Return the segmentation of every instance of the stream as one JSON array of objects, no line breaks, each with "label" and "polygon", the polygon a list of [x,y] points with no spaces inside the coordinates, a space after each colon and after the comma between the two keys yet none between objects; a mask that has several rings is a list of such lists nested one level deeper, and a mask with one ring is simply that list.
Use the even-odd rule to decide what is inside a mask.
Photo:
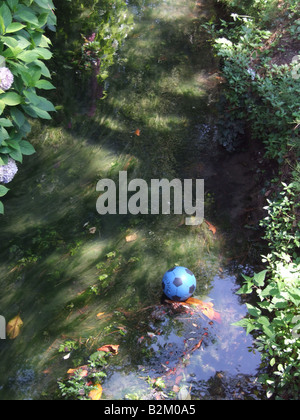
[{"label": "stream", "polygon": [[[261,356],[252,350],[253,338],[241,328],[231,325],[246,315],[247,309],[241,297],[236,294],[241,273],[251,274],[252,268],[239,258],[247,246],[242,230],[237,227],[235,216],[237,203],[233,193],[248,183],[247,165],[226,175],[222,170],[226,160],[228,172],[232,157],[219,147],[216,126],[219,87],[218,64],[199,22],[206,21],[215,13],[209,0],[202,2],[191,0],[142,0],[128,3],[128,12],[134,16],[134,26],[118,52],[117,59],[105,84],[107,97],[99,103],[94,117],[89,115],[89,103],[83,102],[79,113],[70,117],[68,124],[48,126],[35,123],[30,139],[38,152],[21,166],[15,180],[8,186],[11,190],[5,201],[5,216],[0,218],[0,313],[8,321],[19,315],[24,325],[15,340],[0,340],[0,400],[57,399],[58,391],[57,380],[65,378],[68,370],[81,365],[97,348],[107,344],[120,345],[118,354],[112,356],[102,383],[104,399],[261,399],[262,392],[257,382]],[[204,178],[206,185],[205,208],[205,222],[200,226],[185,226],[182,215],[99,215],[96,210],[97,182],[103,178],[118,179],[119,171],[127,171],[129,179],[186,178]],[[197,288],[194,297],[210,303],[220,316],[220,322],[216,322],[193,308],[178,310],[162,300],[162,278],[165,272],[176,265],[188,267],[197,277]],[[162,378],[164,386],[153,388],[153,379]],[[76,349],[68,348],[69,340],[78,344]],[[202,337],[200,348],[190,352]]]}]

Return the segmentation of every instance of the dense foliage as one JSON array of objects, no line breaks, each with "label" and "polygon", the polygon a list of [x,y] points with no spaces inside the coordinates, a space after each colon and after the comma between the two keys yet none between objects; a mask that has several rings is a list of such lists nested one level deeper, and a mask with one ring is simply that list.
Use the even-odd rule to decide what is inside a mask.
[{"label": "dense foliage", "polygon": [[[208,26],[213,36],[216,50],[223,63],[222,72],[228,82],[227,87],[224,91],[226,112],[221,123],[221,142],[228,150],[233,151],[239,144],[238,138],[245,137],[244,130],[240,130],[241,121],[244,128],[246,122],[253,138],[259,138],[265,145],[268,157],[281,161],[291,146],[296,147],[298,143],[298,129],[300,121],[300,114],[298,98],[300,91],[300,60],[295,49],[293,60],[288,60],[285,56],[284,37],[288,37],[297,44],[300,38],[299,15],[291,5],[286,12],[291,24],[289,29],[275,35],[271,25],[267,25],[259,15],[258,18],[233,13],[229,22],[222,20],[220,25],[213,24]],[[282,56],[279,60],[279,65],[273,58],[272,54],[278,55],[278,48]],[[231,135],[226,132],[229,126]],[[268,42],[272,47],[268,49]]]},{"label": "dense foliage", "polygon": [[[276,159],[279,165],[279,175],[270,188],[270,194],[266,208],[267,216],[260,224],[264,229],[269,252],[261,258],[267,269],[251,278],[244,275],[245,282],[238,293],[243,295],[253,294],[258,303],[254,305],[248,304],[248,317],[236,323],[255,335],[258,349],[261,353],[265,372],[260,379],[266,387],[268,397],[288,399],[297,399],[299,393],[300,345],[299,339],[300,315],[300,274],[299,169],[299,131],[300,117],[299,104],[300,82],[300,58],[299,54],[300,26],[299,11],[294,0],[279,1],[275,0],[255,1],[243,3],[232,0],[223,0],[232,16],[228,21],[212,22],[206,26],[211,32],[215,48],[222,62],[222,71],[227,81],[223,91],[222,105],[227,109],[220,123],[222,130],[221,142],[230,152],[239,147],[247,129],[250,138],[262,141],[265,145],[266,159]],[[287,179],[290,185],[277,183],[281,179]]]},{"label": "dense foliage", "polygon": [[114,62],[119,48],[133,26],[133,18],[128,12],[125,0],[117,0],[113,2],[106,0],[61,0],[57,5],[56,13],[59,23],[57,31],[53,39],[55,59],[51,63],[57,94],[56,98],[63,111],[60,115],[70,120],[78,110],[82,113],[85,107],[89,116],[94,116],[97,100],[105,98],[105,82],[109,75],[109,69]]},{"label": "dense foliage", "polygon": [[[55,87],[47,80],[51,77],[49,71],[44,62],[52,57],[50,49],[51,42],[45,35],[46,27],[54,31],[56,22],[52,0],[8,0],[0,2],[0,115],[0,166],[7,165],[10,158],[14,161],[22,162],[24,155],[30,155],[34,153],[34,147],[25,140],[31,128],[29,118],[51,119],[49,112],[55,111],[53,104],[48,100],[39,94],[41,90],[50,90]],[[0,195],[3,196],[8,190],[5,186],[0,186]],[[4,212],[3,205],[0,201],[0,213]]]},{"label": "dense foliage", "polygon": [[299,206],[295,192],[294,185],[283,185],[283,190],[275,200],[269,200],[267,208],[268,216],[261,222],[266,229],[265,238],[268,242],[270,253],[262,258],[269,269],[251,278],[244,276],[245,282],[239,292],[241,294],[249,294],[254,292],[259,303],[255,306],[247,304],[250,317],[242,320],[236,324],[245,327],[248,333],[255,331],[257,347],[261,352],[265,367],[269,367],[269,373],[262,375],[261,380],[267,387],[267,397],[275,396],[287,399],[297,399],[299,392],[300,350],[299,334],[300,326],[300,287],[299,226],[296,216]]}]

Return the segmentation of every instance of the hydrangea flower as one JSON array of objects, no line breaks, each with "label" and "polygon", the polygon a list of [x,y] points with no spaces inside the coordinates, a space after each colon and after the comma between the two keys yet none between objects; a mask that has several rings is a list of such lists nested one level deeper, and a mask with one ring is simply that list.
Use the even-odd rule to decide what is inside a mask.
[{"label": "hydrangea flower", "polygon": [[10,89],[14,81],[14,77],[10,70],[9,69],[5,67],[1,67],[0,70],[0,89],[2,89],[4,91]]},{"label": "hydrangea flower", "polygon": [[9,183],[13,180],[15,176],[18,171],[18,168],[15,161],[13,159],[9,158],[7,165],[1,166],[0,167],[0,183],[8,184]]}]

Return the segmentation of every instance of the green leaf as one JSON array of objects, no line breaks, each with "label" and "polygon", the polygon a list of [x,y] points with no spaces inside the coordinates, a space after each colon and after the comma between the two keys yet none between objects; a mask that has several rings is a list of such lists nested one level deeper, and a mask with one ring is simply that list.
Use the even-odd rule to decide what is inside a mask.
[{"label": "green leaf", "polygon": [[0,200],[0,214],[3,215],[4,215],[4,206],[2,202]]},{"label": "green leaf", "polygon": [[13,125],[11,121],[12,120],[10,120],[6,118],[0,118],[0,126],[5,127],[12,127]]},{"label": "green leaf", "polygon": [[12,15],[10,10],[8,6],[7,6],[4,2],[0,8],[0,14],[3,20],[3,22],[6,29],[12,22]]},{"label": "green leaf", "polygon": [[12,150],[9,154],[11,158],[21,163],[23,162],[23,159],[22,154],[20,150]]},{"label": "green leaf", "polygon": [[15,17],[16,17],[20,20],[26,23],[33,24],[31,25],[39,26],[38,18],[37,17],[31,10],[31,9],[23,5],[19,5],[15,13]]},{"label": "green leaf", "polygon": [[11,114],[11,116],[16,125],[20,128],[23,126],[26,121],[26,119],[24,115],[19,109],[15,108],[11,108],[10,112]]},{"label": "green leaf", "polygon": [[35,87],[39,89],[50,90],[55,89],[55,88],[52,83],[49,82],[49,81],[42,79],[38,81],[35,86],[37,86]]},{"label": "green leaf", "polygon": [[39,53],[35,50],[29,50],[27,51],[23,51],[16,57],[19,59],[25,62],[26,63],[30,63],[34,61],[39,57]]},{"label": "green leaf", "polygon": [[52,0],[34,0],[34,2],[40,6],[42,8],[49,10],[54,9],[54,4],[53,6]]},{"label": "green leaf", "polygon": [[43,119],[50,120],[52,119],[51,115],[47,112],[37,107],[33,106],[30,108],[35,112],[37,116]]},{"label": "green leaf", "polygon": [[38,47],[34,50],[39,53],[39,58],[41,58],[47,60],[51,59],[53,54],[48,50],[50,49]]},{"label": "green leaf", "polygon": [[17,32],[21,30],[26,26],[18,22],[12,22],[12,23],[8,25],[6,29],[6,33],[13,33]]},{"label": "green leaf", "polygon": [[2,197],[6,195],[8,193],[9,189],[2,185],[0,185],[0,197]]},{"label": "green leaf", "polygon": [[252,316],[257,317],[261,315],[261,310],[259,308],[255,307],[254,306],[250,304],[246,304],[248,311],[248,313]]},{"label": "green leaf", "polygon": [[265,270],[259,273],[254,275],[254,277],[253,281],[256,286],[260,287],[264,286],[266,275],[268,272],[268,270]]},{"label": "green leaf", "polygon": [[0,13],[0,28],[1,34],[4,34],[5,32],[5,26],[3,17],[2,17]]},{"label": "green leaf", "polygon": [[8,4],[12,11],[14,11],[14,10],[18,3],[18,0],[6,0]]},{"label": "green leaf", "polygon": [[8,146],[15,150],[20,151],[20,145],[18,141],[14,140],[9,140],[6,142]]},{"label": "green leaf", "polygon": [[51,75],[47,67],[43,62],[39,60],[35,60],[34,64],[38,65],[41,69],[41,72],[44,77],[51,78]]},{"label": "green leaf", "polygon": [[2,114],[6,106],[6,105],[1,99],[1,95],[0,98],[0,116]]},{"label": "green leaf", "polygon": [[35,153],[36,152],[34,148],[29,142],[25,141],[21,141],[20,144],[20,148],[23,155],[29,156]]},{"label": "green leaf", "polygon": [[15,106],[21,104],[22,100],[22,97],[16,93],[12,92],[8,92],[1,95],[0,96],[0,100],[6,105],[11,106]]}]

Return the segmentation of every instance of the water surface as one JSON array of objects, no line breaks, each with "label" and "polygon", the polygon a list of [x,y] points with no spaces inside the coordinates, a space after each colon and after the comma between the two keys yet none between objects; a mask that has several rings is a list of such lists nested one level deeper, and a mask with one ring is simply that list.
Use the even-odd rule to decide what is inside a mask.
[{"label": "water surface", "polygon": [[[25,324],[16,340],[0,341],[0,399],[36,399],[57,397],[57,379],[65,377],[68,369],[78,366],[98,347],[105,344],[120,344],[120,353],[112,359],[103,384],[103,398],[143,398],[248,399],[257,398],[256,373],[260,360],[259,356],[248,351],[253,341],[242,329],[231,325],[246,314],[246,307],[235,294],[239,272],[228,268],[228,260],[235,257],[233,249],[241,243],[234,243],[217,223],[213,185],[214,167],[220,154],[214,122],[217,117],[215,106],[218,94],[218,65],[207,42],[207,37],[199,25],[199,19],[207,20],[214,12],[209,2],[201,4],[191,0],[128,1],[129,12],[134,15],[134,28],[120,49],[106,86],[108,97],[100,102],[95,117],[89,117],[89,103],[83,103],[67,124],[49,127],[35,124],[31,139],[38,153],[26,160],[14,182],[5,203],[6,215],[0,221],[0,286],[0,312],[8,321],[19,314]],[[198,227],[186,227],[180,216],[99,216],[96,211],[96,184],[102,178],[118,179],[119,170],[127,170],[130,178],[139,177],[148,180],[153,178],[196,177],[201,162],[200,172],[205,174],[210,184],[206,199],[206,220],[216,223],[217,233],[213,234],[206,223]],[[174,313],[166,306],[164,319],[157,319],[156,313],[163,309],[161,283],[164,272],[177,264],[189,267],[198,279],[196,295],[213,303],[223,322],[219,324],[198,313]],[[72,352],[65,360],[59,351],[67,340],[75,340],[80,346],[80,352]],[[149,378],[162,378],[167,387],[161,391],[154,391]],[[184,355],[205,334],[201,347],[184,360]],[[218,190],[224,178],[214,181]],[[125,240],[132,234],[136,240]],[[170,368],[181,374],[170,374]]]}]

